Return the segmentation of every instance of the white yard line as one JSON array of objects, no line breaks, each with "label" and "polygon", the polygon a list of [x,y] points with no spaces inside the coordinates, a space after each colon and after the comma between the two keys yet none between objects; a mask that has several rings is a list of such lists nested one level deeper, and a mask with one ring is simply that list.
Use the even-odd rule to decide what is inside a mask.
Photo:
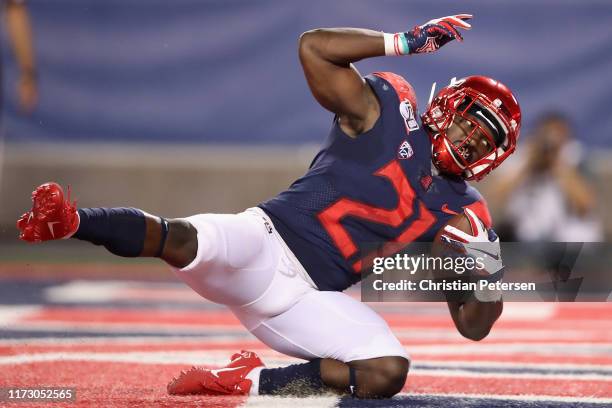
[{"label": "white yard line", "polygon": [[277,407],[306,408],[331,408],[337,406],[339,399],[337,396],[322,396],[298,398],[266,396],[251,396],[239,407],[250,408],[273,408]]},{"label": "white yard line", "polygon": [[460,394],[456,393],[448,394],[443,393],[421,394],[414,393],[416,394],[399,394],[399,396],[420,396],[443,397],[469,398],[484,399],[503,400],[543,402],[549,401],[554,402],[580,403],[612,404],[612,398],[582,397],[549,396],[535,395],[500,395],[478,394]]},{"label": "white yard line", "polygon": [[586,342],[578,343],[548,342],[526,343],[508,342],[491,344],[483,343],[479,344],[423,345],[407,346],[407,350],[411,353],[423,355],[444,355],[448,354],[471,355],[487,354],[510,355],[516,354],[527,355],[535,354],[542,355],[608,355],[612,354],[612,344],[590,343]]},{"label": "white yard line", "polygon": [[[96,336],[60,337],[32,337],[13,339],[0,339],[0,345],[5,346],[47,346],[60,345],[64,346],[97,345],[141,345],[145,346],[153,344],[205,345],[211,342],[219,342],[242,345],[246,341],[250,341],[252,338],[241,338],[234,336],[221,335],[203,336],[182,336],[179,334],[175,336],[116,336],[112,337]],[[252,337],[253,341],[256,338]]]},{"label": "white yard line", "polygon": [[43,308],[37,305],[30,305],[12,306],[0,305],[0,328],[5,328],[10,325],[18,323],[22,319],[38,312]]},{"label": "white yard line", "polygon": [[[580,397],[545,396],[535,395],[501,395],[479,394],[447,394],[435,393],[431,394],[407,393],[401,393],[389,401],[389,406],[394,406],[393,401],[411,397],[424,398],[443,398],[447,399],[454,398],[461,399],[465,398],[503,401],[532,402],[556,402],[572,404],[602,404],[602,406],[607,406],[612,403],[612,398]],[[338,405],[339,398],[334,396],[328,396],[301,398],[282,398],[267,396],[250,396],[241,407],[248,408],[276,408],[287,407],[330,408]],[[451,406],[456,406],[451,402]]]},{"label": "white yard line", "polygon": [[249,336],[248,331],[241,326],[234,324],[229,325],[187,324],[157,323],[145,323],[131,322],[127,323],[103,322],[81,322],[59,321],[28,321],[24,322],[18,322],[4,325],[3,330],[28,331],[47,331],[72,332],[84,332],[109,333],[113,334],[120,333],[170,333],[179,335],[182,334],[204,334],[216,331],[233,332]]},{"label": "white yard line", "polygon": [[[45,289],[44,294],[46,299],[52,302],[81,303],[90,303],[111,302],[119,300],[130,300],[125,290],[141,290],[147,293],[154,294],[158,292],[172,291],[181,296],[180,299],[174,298],[172,303],[199,303],[208,302],[182,283],[152,282],[110,280],[102,281],[79,280],[75,280],[62,284],[53,286]],[[147,301],[154,303],[155,299],[148,299],[136,299],[136,301]],[[163,297],[159,301],[167,301]]]},{"label": "white yard line", "polygon": [[[515,340],[519,341],[526,340],[544,340],[548,339],[553,340],[580,340],[591,341],[595,339],[612,343],[612,331],[608,328],[593,328],[589,330],[573,329],[570,328],[561,330],[545,329],[516,329],[500,328],[494,327],[490,334],[487,336],[487,340]],[[398,329],[392,328],[393,333],[400,339],[423,340],[439,339],[464,341],[464,339],[454,328],[444,329],[431,329],[427,328],[411,329]]]},{"label": "white yard line", "polygon": [[591,364],[558,363],[550,364],[552,363],[506,362],[484,361],[465,360],[461,361],[456,360],[452,361],[417,360],[412,363],[415,366],[436,368],[434,367],[456,368],[469,367],[477,368],[481,367],[486,368],[498,368],[502,369],[506,368],[515,369],[529,368],[533,369],[552,370],[572,370],[597,371],[603,373],[608,373],[612,374],[612,365]]}]

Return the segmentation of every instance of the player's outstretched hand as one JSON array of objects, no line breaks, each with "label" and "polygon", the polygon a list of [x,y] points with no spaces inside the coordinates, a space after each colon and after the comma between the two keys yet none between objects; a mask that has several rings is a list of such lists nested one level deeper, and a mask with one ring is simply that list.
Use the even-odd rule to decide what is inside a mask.
[{"label": "player's outstretched hand", "polygon": [[459,14],[435,19],[431,20],[421,26],[416,26],[405,34],[409,49],[410,54],[434,52],[450,41],[455,39],[463,42],[463,38],[457,28],[468,30],[472,27],[466,21],[474,17],[469,14]]}]

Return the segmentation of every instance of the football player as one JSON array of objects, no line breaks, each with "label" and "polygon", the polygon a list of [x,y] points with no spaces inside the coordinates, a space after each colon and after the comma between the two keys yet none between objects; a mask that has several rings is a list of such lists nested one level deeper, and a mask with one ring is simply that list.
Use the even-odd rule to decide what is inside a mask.
[{"label": "football player", "polygon": [[[360,279],[367,268],[365,243],[403,243],[432,240],[443,227],[444,237],[470,252],[470,243],[495,241],[485,200],[465,180],[480,180],[515,151],[521,121],[519,105],[510,90],[497,80],[475,75],[455,81],[439,91],[419,117],[416,98],[410,83],[390,71],[361,76],[352,63],[368,57],[409,55],[436,51],[451,40],[463,40],[459,30],[468,29],[471,15],[461,14],[432,20],[408,31],[393,34],[363,29],[316,29],[301,35],[298,52],[308,85],[318,103],[335,114],[330,132],[306,174],[277,196],[239,214],[201,214],[179,219],[165,219],[134,208],[77,208],[55,183],[44,184],[33,192],[33,208],[19,219],[20,238],[29,242],[74,238],[105,246],[113,254],[128,257],[159,257],[174,268],[175,274],[201,296],[229,307],[252,334],[278,352],[307,361],[283,368],[267,368],[253,352],[236,353],[227,367],[217,370],[194,367],[168,383],[169,394],[233,394],[304,395],[332,390],[362,398],[393,397],[404,386],[409,367],[409,356],[384,320],[367,306],[342,292]],[[500,292],[478,291],[471,302],[448,301],[450,314],[460,334],[477,341],[485,337],[503,309]],[[457,214],[464,214],[467,226],[447,225]],[[485,271],[495,277],[497,267]]]}]

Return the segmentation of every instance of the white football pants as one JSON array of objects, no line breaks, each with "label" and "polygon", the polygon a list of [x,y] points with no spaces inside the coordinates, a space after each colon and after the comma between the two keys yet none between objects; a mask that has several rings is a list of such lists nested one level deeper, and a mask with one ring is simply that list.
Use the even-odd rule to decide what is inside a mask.
[{"label": "white football pants", "polygon": [[186,267],[175,270],[176,275],[200,295],[211,301],[228,306],[248,330],[269,347],[284,354],[308,360],[315,358],[331,358],[345,362],[387,356],[400,356],[408,358],[404,348],[393,334],[384,320],[366,305],[341,292],[319,291],[303,267],[284,242],[263,210],[255,207],[238,214],[202,214],[184,218],[197,229],[198,247],[196,258]]}]

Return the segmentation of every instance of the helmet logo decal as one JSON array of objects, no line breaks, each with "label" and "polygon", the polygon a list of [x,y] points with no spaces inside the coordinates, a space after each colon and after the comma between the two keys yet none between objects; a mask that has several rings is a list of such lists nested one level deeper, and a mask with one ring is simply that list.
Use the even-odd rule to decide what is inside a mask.
[{"label": "helmet logo decal", "polygon": [[400,113],[404,119],[407,131],[408,132],[417,130],[419,127],[418,123],[415,117],[414,110],[409,100],[404,99],[399,106]]}]

